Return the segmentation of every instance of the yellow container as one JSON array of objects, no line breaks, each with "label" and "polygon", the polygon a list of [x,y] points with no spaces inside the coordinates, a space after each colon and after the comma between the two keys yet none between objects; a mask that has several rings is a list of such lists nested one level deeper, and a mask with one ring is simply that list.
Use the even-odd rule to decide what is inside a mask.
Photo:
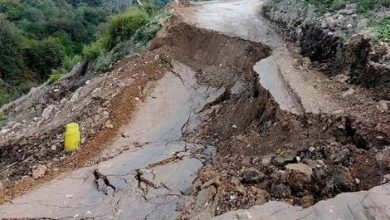
[{"label": "yellow container", "polygon": [[70,123],[66,125],[65,140],[65,144],[64,148],[65,152],[71,152],[75,150],[79,149],[80,145],[80,131],[79,124],[77,123]]}]

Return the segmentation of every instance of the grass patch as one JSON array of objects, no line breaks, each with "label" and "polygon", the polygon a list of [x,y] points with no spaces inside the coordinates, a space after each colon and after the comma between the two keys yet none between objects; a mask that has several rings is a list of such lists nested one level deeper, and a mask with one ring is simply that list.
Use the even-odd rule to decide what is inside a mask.
[{"label": "grass patch", "polygon": [[54,72],[53,70],[49,77],[49,82],[50,84],[55,82],[59,80],[64,74],[60,71],[58,70],[54,70]]},{"label": "grass patch", "polygon": [[375,40],[378,41],[390,42],[390,17],[387,17],[385,18],[375,26],[374,25],[373,29],[375,36]]}]

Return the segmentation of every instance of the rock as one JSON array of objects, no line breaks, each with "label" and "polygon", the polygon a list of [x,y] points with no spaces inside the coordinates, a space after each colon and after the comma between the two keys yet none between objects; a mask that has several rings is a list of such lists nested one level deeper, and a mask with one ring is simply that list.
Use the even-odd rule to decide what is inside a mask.
[{"label": "rock", "polygon": [[330,16],[331,17],[326,17],[325,20],[327,27],[331,28],[331,29],[335,27],[336,26],[336,22],[334,18]]},{"label": "rock", "polygon": [[114,126],[111,121],[112,120],[107,120],[104,126],[104,128],[111,129],[115,128],[114,127]]},{"label": "rock", "polygon": [[32,171],[32,177],[37,180],[38,179],[42,178],[46,173],[47,169],[47,167],[43,165],[39,165],[34,169]]},{"label": "rock", "polygon": [[289,184],[293,190],[298,190],[303,189],[306,185],[310,183],[313,175],[313,172],[311,167],[307,165],[303,164],[289,164],[285,166],[288,173],[288,180],[287,180]]},{"label": "rock", "polygon": [[332,155],[331,157],[334,161],[335,162],[343,162],[349,158],[351,152],[350,151],[348,148],[343,148],[343,149],[336,152],[336,155]]},{"label": "rock", "polygon": [[50,105],[46,107],[43,111],[41,117],[45,119],[48,119],[51,115],[55,109],[55,105]]},{"label": "rock", "polygon": [[333,182],[335,187],[337,191],[342,192],[351,191],[353,187],[354,183],[354,179],[351,174],[346,168],[342,167],[338,167],[335,172],[335,174],[333,178]]},{"label": "rock", "polygon": [[71,98],[70,101],[71,102],[75,102],[79,97],[79,93],[78,92],[74,92],[74,93]]},{"label": "rock", "polygon": [[269,165],[270,163],[271,165],[272,160],[274,156],[275,155],[267,155],[263,157],[261,161],[261,164],[265,166]]},{"label": "rock", "polygon": [[265,203],[269,200],[270,196],[268,192],[264,190],[258,188],[254,186],[251,186],[249,189],[249,193],[256,198],[256,205],[261,205]]},{"label": "rock", "polygon": [[388,107],[389,101],[384,100],[380,100],[377,107],[380,111],[384,112],[388,110]]},{"label": "rock", "polygon": [[244,213],[237,213],[236,216],[237,220],[248,220],[252,219],[252,217],[250,213],[248,212]]},{"label": "rock", "polygon": [[336,81],[344,83],[345,82],[350,79],[350,76],[348,76],[344,74],[339,74],[334,77],[334,78]]},{"label": "rock", "polygon": [[340,13],[337,17],[337,20],[344,20],[344,16],[341,14]]},{"label": "rock", "polygon": [[284,152],[274,157],[273,162],[277,165],[284,165],[288,163],[291,163],[295,161],[297,152],[293,150],[289,150]]},{"label": "rock", "polygon": [[347,24],[346,28],[347,27],[349,29],[353,27],[353,25],[351,24]]},{"label": "rock", "polygon": [[348,89],[347,91],[342,94],[343,99],[344,98],[349,96],[355,93],[355,90],[352,88]]},{"label": "rock", "polygon": [[355,3],[351,4],[347,4],[345,8],[344,13],[348,15],[351,15],[357,12],[358,5]]},{"label": "rock", "polygon": [[241,183],[248,184],[253,184],[258,183],[262,181],[266,178],[266,175],[258,170],[253,168],[250,168],[244,171],[242,176]]},{"label": "rock", "polygon": [[57,150],[57,146],[56,145],[52,145],[51,148],[52,151],[56,151]]},{"label": "rock", "polygon": [[325,19],[323,21],[322,19],[321,26],[323,29],[328,27],[328,25]]},{"label": "rock", "polygon": [[301,200],[301,206],[304,208],[306,208],[313,205],[315,202],[314,197],[311,195],[308,195],[304,196]]}]

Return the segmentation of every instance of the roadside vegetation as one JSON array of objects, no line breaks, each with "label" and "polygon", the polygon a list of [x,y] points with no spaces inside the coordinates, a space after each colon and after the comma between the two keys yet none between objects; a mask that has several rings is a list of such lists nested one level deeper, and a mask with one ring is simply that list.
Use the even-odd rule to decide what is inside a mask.
[{"label": "roadside vegetation", "polygon": [[383,20],[373,27],[373,28],[375,35],[375,40],[378,41],[390,42],[390,17],[386,17],[388,18],[384,18]]},{"label": "roadside vegetation", "polygon": [[144,47],[156,34],[162,26],[161,21],[169,17],[170,13],[153,4],[149,3],[141,6],[134,7],[124,13],[113,16],[111,16],[101,29],[97,40],[84,48],[83,53],[83,58],[86,60],[95,60],[95,71],[100,72],[104,72],[108,70],[110,65],[123,58],[124,57],[137,51]]},{"label": "roadside vegetation", "polygon": [[102,71],[107,70],[110,64],[125,55],[118,55],[119,51],[110,55],[109,51],[114,50],[118,44],[131,40],[134,45],[138,42],[144,42],[150,40],[161,27],[155,17],[161,13],[160,8],[168,2],[164,0],[154,1],[143,4],[139,7],[129,7],[129,1],[119,0],[42,0],[38,1],[26,0],[0,0],[0,107],[29,91],[31,87],[35,87],[48,80],[52,83],[60,79],[62,75],[70,71],[74,65],[81,61],[96,59],[97,70]]},{"label": "roadside vegetation", "polygon": [[390,7],[390,0],[305,0],[306,3],[315,5],[319,10],[320,11],[324,13],[328,11],[338,10],[344,8],[347,4],[356,3],[358,6],[358,11],[361,13],[366,13],[372,10],[376,7]]}]

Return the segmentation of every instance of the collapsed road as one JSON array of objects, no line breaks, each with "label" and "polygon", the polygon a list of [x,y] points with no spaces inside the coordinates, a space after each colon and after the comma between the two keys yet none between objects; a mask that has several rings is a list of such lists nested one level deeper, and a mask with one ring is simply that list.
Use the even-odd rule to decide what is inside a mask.
[{"label": "collapsed road", "polygon": [[[334,196],[341,191],[317,192],[319,183],[328,181],[328,175],[311,186],[311,179],[306,182],[311,188],[299,185],[297,190],[288,193],[272,186],[281,186],[279,179],[272,177],[271,190],[261,190],[254,184],[259,182],[252,176],[231,188],[241,168],[246,167],[249,162],[244,163],[241,157],[255,161],[250,156],[258,155],[257,161],[264,161],[269,154],[283,153],[287,144],[295,153],[287,159],[272,156],[281,160],[280,170],[270,172],[283,176],[285,162],[295,164],[299,150],[317,158],[317,145],[325,145],[332,134],[332,129],[338,129],[350,149],[348,156],[351,169],[366,169],[354,164],[354,159],[363,154],[374,157],[378,152],[366,152],[354,146],[364,142],[363,146],[374,145],[383,146],[387,141],[376,141],[370,136],[382,136],[381,140],[390,137],[386,126],[372,135],[371,125],[376,128],[377,120],[388,121],[388,114],[378,112],[374,102],[358,91],[351,97],[340,97],[340,85],[306,66],[293,51],[294,47],[283,41],[269,24],[258,15],[258,9],[263,2],[250,0],[198,3],[187,7],[177,6],[175,14],[146,51],[133,60],[119,64],[118,77],[125,83],[124,88],[131,87],[132,69],[139,61],[143,75],[159,72],[159,77],[152,77],[141,89],[142,99],[138,101],[135,112],[90,165],[65,174],[1,205],[0,217],[7,218],[97,219],[209,219],[221,214],[217,219],[312,219],[320,217],[347,219],[353,215],[358,219],[387,219],[390,215],[390,207],[384,201],[388,200],[389,185],[378,186],[371,191],[343,194],[305,209],[295,205],[302,205],[301,200],[317,194],[319,199],[326,199]],[[362,176],[360,187],[354,183],[348,191],[357,191],[379,185],[388,167],[382,167],[373,172],[374,166],[369,170],[374,176]],[[295,149],[293,145],[314,146],[311,154],[301,148]],[[329,165],[328,173],[333,173],[338,165]],[[389,152],[382,147],[380,153],[386,157]],[[241,208],[248,208],[257,204],[252,209],[229,212]],[[364,106],[353,101],[357,96]],[[302,64],[305,68],[297,68],[297,62]],[[344,116],[346,111],[354,122]],[[357,120],[366,124],[352,124]],[[266,202],[274,199],[282,202]],[[341,147],[338,142],[332,147]],[[361,126],[368,127],[360,132]],[[303,191],[303,196],[295,191]]]}]

